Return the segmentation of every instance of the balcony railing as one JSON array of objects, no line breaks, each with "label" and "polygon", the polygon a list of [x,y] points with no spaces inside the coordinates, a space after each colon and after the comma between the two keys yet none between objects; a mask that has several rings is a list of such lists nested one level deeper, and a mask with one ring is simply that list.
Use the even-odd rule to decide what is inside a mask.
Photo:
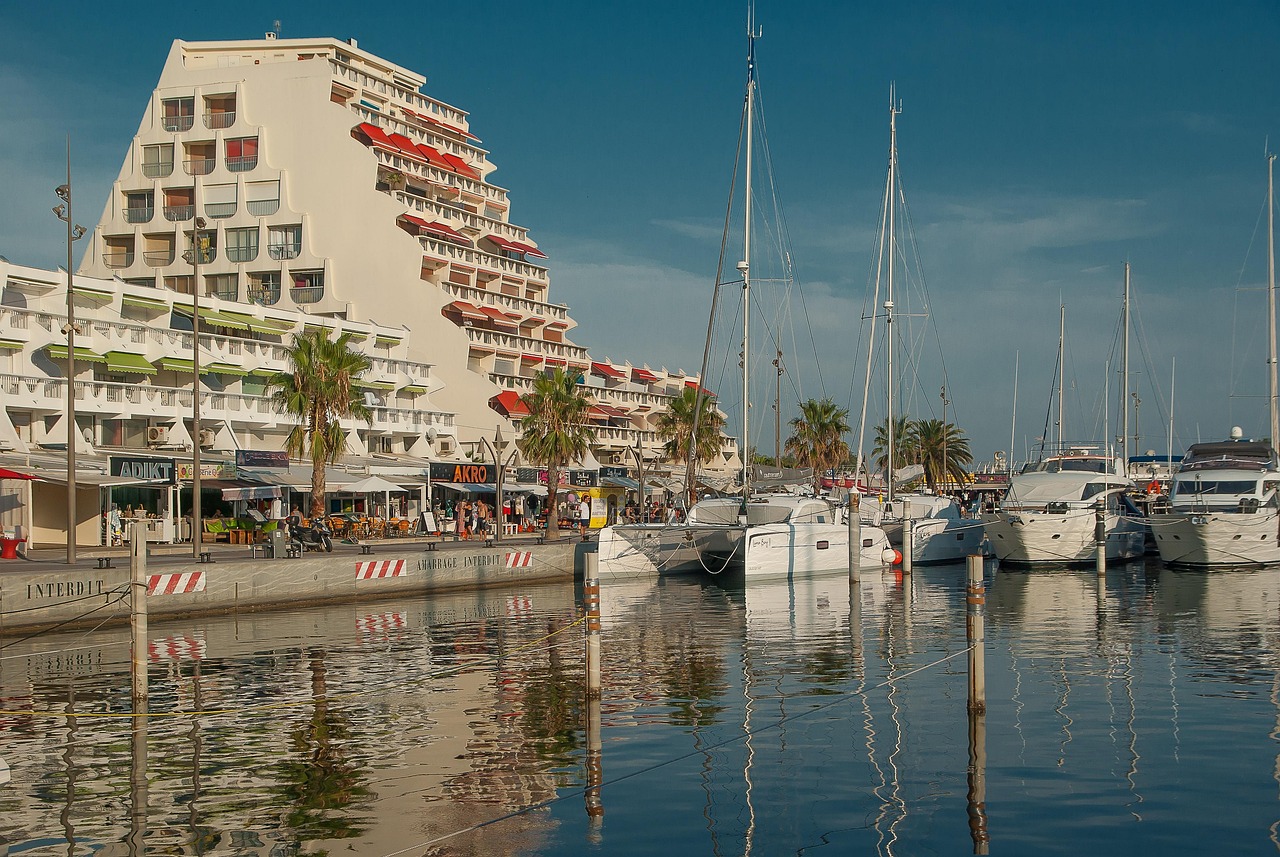
[{"label": "balcony railing", "polygon": [[227,169],[231,172],[246,172],[255,169],[258,163],[258,158],[255,154],[254,156],[230,157],[226,158],[227,164]]},{"label": "balcony railing", "polygon": [[182,205],[180,206],[164,206],[163,211],[166,220],[173,222],[189,221],[194,217],[195,205]]},{"label": "balcony railing", "polygon": [[307,304],[316,303],[322,300],[324,295],[324,285],[315,286],[291,287],[289,291],[292,299],[295,304]]},{"label": "balcony railing", "polygon": [[250,262],[255,260],[259,251],[258,245],[241,247],[237,246],[228,246],[225,251],[226,256],[228,261],[235,262]]},{"label": "balcony railing", "polygon": [[171,249],[167,250],[149,251],[144,251],[143,255],[144,261],[148,266],[155,267],[167,266],[174,261],[174,251]]},{"label": "balcony railing", "polygon": [[153,219],[154,213],[154,207],[131,207],[125,208],[125,220],[129,223],[148,223]]},{"label": "balcony railing", "polygon": [[229,218],[235,215],[237,208],[237,203],[232,202],[228,203],[206,203],[205,207],[206,213],[210,218],[219,219]]},{"label": "balcony railing", "polygon": [[143,176],[150,178],[160,178],[167,177],[172,174],[174,166],[173,160],[168,161],[154,162],[144,162],[142,166]]},{"label": "balcony railing", "polygon": [[233,283],[229,284],[218,284],[208,289],[208,295],[224,300],[231,301],[238,301],[238,284]]},{"label": "balcony railing", "polygon": [[192,158],[184,161],[184,167],[188,175],[197,176],[210,175],[216,163],[216,158]]},{"label": "balcony railing", "polygon": [[281,294],[281,289],[279,285],[251,285],[247,287],[247,298],[249,302],[265,306],[275,305],[279,301]]},{"label": "balcony railing", "polygon": [[274,260],[286,260],[296,258],[300,255],[300,245],[296,244],[268,244],[268,250],[270,258]]},{"label": "balcony railing", "polygon": [[249,214],[253,216],[270,216],[275,214],[279,209],[279,198],[268,200],[251,200],[246,203],[246,207]]},{"label": "balcony railing", "polygon": [[230,127],[234,124],[236,116],[236,111],[225,111],[221,112],[207,112],[203,114],[204,126],[209,129],[224,129]]},{"label": "balcony railing", "polygon": [[194,115],[172,115],[164,117],[162,122],[164,130],[169,131],[186,131],[192,129],[194,122]]},{"label": "balcony railing", "polygon": [[130,250],[128,251],[121,250],[104,253],[102,258],[107,267],[114,268],[126,268],[132,265],[134,261],[134,252]]}]

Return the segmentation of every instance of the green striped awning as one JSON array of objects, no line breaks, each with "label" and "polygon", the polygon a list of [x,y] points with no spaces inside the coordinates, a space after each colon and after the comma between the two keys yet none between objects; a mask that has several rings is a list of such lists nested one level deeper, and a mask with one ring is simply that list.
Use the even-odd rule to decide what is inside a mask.
[{"label": "green striped awning", "polygon": [[219,362],[215,362],[206,366],[202,365],[202,370],[211,373],[233,376],[244,376],[248,375],[248,371],[241,367],[226,363]]},{"label": "green striped awning", "polygon": [[157,370],[155,366],[140,355],[117,351],[110,351],[105,354],[108,371],[112,372],[142,374],[154,374]]},{"label": "green striped awning", "polygon": [[426,387],[419,385],[410,384],[403,387],[399,390],[402,392],[414,395],[419,395],[427,393],[428,391]]},{"label": "green striped awning", "polygon": [[238,330],[250,330],[249,317],[236,313],[212,310],[206,311],[203,307],[200,311],[201,320],[206,324]]},{"label": "green striped awning", "polygon": [[75,294],[84,297],[103,302],[109,302],[114,299],[114,292],[107,290],[76,284],[72,287]]},{"label": "green striped awning", "polygon": [[[106,363],[106,357],[87,348],[76,346],[74,352],[75,361],[87,362]],[[67,345],[47,345],[45,349],[49,357],[58,360],[65,360],[67,356]]]},{"label": "green striped awning", "polygon": [[382,381],[369,381],[361,379],[356,382],[356,386],[364,389],[388,391],[395,389],[395,384],[390,382]]},{"label": "green striped awning", "polygon": [[0,339],[0,351],[22,350],[26,344],[20,341],[5,339]]},{"label": "green striped awning", "polygon": [[162,299],[136,296],[126,295],[122,296],[123,305],[155,310],[164,310],[169,308],[169,304]]},{"label": "green striped awning", "polygon": [[192,359],[169,357],[163,357],[158,361],[160,368],[167,370],[185,373],[192,373],[194,368]]},{"label": "green striped awning", "polygon": [[260,367],[252,370],[249,374],[256,377],[265,378],[270,378],[275,376],[279,371],[283,371],[264,367]]},{"label": "green striped awning", "polygon": [[375,334],[375,344],[379,344],[394,345],[398,344],[402,341],[403,337],[401,336],[386,334]]}]

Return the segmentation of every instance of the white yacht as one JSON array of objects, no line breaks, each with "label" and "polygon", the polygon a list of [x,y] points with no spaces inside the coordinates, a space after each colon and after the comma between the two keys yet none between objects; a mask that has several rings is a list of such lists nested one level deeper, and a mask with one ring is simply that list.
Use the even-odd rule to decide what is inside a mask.
[{"label": "white yacht", "polygon": [[[598,543],[599,572],[602,577],[650,576],[695,573],[741,575],[745,580],[796,577],[848,568],[848,536],[847,510],[821,498],[780,494],[752,498],[744,507],[740,498],[707,498],[692,507],[687,521],[678,523],[616,525],[602,529]],[[860,568],[879,568],[893,561],[895,552],[881,529],[864,524],[860,529]]]},{"label": "white yacht", "polygon": [[968,555],[983,553],[985,540],[984,523],[981,518],[964,514],[953,498],[934,494],[912,493],[896,495],[894,499],[877,507],[866,503],[862,508],[863,520],[884,530],[891,544],[905,553],[906,522],[909,518],[912,523],[911,557],[913,565],[941,564],[963,561]]},{"label": "white yacht", "polygon": [[1028,565],[1093,563],[1096,558],[1095,524],[1098,502],[1105,503],[1105,555],[1108,563],[1143,556],[1146,522],[1124,494],[1134,488],[1120,459],[1077,449],[1038,462],[1013,477],[997,511],[982,514],[988,539],[997,558],[1003,563]]},{"label": "white yacht", "polygon": [[[1270,443],[1235,440],[1191,445],[1178,472],[1174,475],[1168,506],[1154,510],[1149,519],[1161,560],[1170,566],[1210,567],[1253,566],[1280,562],[1280,511],[1276,489],[1280,489],[1280,464]],[[1236,427],[1232,436],[1238,438],[1242,432]]]}]

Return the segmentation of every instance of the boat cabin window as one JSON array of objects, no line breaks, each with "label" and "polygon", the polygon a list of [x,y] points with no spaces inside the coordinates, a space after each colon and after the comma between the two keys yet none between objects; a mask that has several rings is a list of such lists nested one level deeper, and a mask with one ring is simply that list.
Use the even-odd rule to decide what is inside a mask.
[{"label": "boat cabin window", "polygon": [[1268,494],[1280,487],[1280,481],[1274,480],[1268,480],[1263,483],[1263,493]]},{"label": "boat cabin window", "polygon": [[1121,484],[1107,483],[1099,482],[1101,483],[1090,483],[1085,486],[1082,493],[1081,500],[1088,500],[1097,495],[1107,490],[1114,489],[1122,489],[1127,487]]},{"label": "boat cabin window", "polygon": [[1050,463],[1050,472],[1082,472],[1107,473],[1106,461],[1102,459],[1060,459]]},{"label": "boat cabin window", "polygon": [[1251,494],[1256,491],[1258,483],[1253,480],[1180,480],[1175,482],[1174,493],[1176,497],[1202,495],[1230,495]]}]

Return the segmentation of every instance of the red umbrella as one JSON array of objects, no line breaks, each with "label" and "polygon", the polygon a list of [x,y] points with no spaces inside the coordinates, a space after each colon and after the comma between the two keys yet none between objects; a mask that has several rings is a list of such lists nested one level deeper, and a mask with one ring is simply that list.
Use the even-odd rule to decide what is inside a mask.
[{"label": "red umbrella", "polygon": [[0,467],[0,479],[10,479],[33,480],[37,477]]}]

